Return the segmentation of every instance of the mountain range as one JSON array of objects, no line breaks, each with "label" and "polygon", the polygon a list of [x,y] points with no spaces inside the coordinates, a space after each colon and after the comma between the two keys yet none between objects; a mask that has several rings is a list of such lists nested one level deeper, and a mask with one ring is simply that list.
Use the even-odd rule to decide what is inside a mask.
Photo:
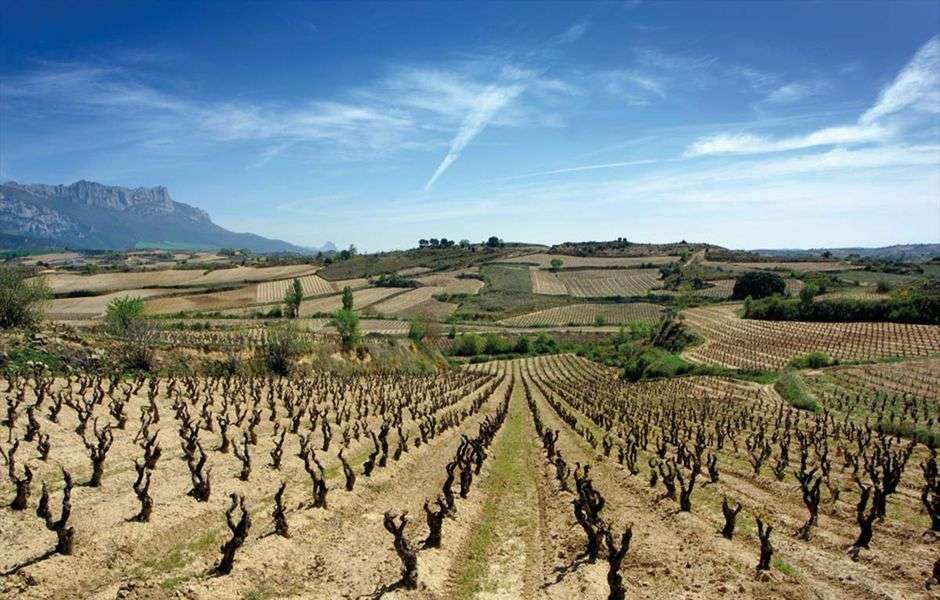
[{"label": "mountain range", "polygon": [[121,250],[136,248],[197,249],[242,248],[261,253],[279,252],[308,253],[336,251],[331,241],[319,248],[304,247],[250,233],[235,233],[215,224],[206,212],[190,205],[173,201],[166,187],[138,188],[115,187],[83,180],[68,185],[22,184],[12,181],[0,184],[0,246],[19,249],[50,248]]}]

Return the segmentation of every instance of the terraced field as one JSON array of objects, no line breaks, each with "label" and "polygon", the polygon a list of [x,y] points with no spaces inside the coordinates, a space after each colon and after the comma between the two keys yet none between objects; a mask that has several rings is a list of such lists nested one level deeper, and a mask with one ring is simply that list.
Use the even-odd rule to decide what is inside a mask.
[{"label": "terraced field", "polygon": [[631,321],[656,322],[663,310],[661,306],[648,303],[585,303],[551,308],[502,320],[501,324],[517,327],[574,325],[596,325],[599,314],[603,319],[603,324],[624,324]]},{"label": "terraced field", "polygon": [[[366,288],[353,291],[353,304],[356,311],[373,305],[390,296],[403,293],[402,288]],[[300,316],[304,317],[316,315],[322,313],[332,313],[342,308],[342,293],[331,296],[303,301],[300,308]]]},{"label": "terraced field", "polygon": [[[564,271],[542,275],[537,275],[545,272],[533,270],[533,291],[537,288],[547,290],[551,294],[559,294],[559,284],[563,286],[567,295],[580,298],[623,296],[642,296],[661,284],[660,275],[656,269],[636,269],[630,270],[604,269],[602,270],[586,270]],[[554,282],[549,278],[554,277]]]}]

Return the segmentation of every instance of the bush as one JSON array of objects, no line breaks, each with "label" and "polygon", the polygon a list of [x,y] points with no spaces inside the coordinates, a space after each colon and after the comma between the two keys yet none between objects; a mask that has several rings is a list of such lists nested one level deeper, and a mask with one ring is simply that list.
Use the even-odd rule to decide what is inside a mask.
[{"label": "bush", "polygon": [[477,333],[471,332],[459,334],[455,346],[454,353],[459,356],[473,356],[483,353],[484,345],[483,339]]},{"label": "bush", "polygon": [[410,324],[408,334],[409,338],[416,342],[422,341],[427,336],[427,323],[421,319],[413,319]]},{"label": "bush", "polygon": [[484,347],[484,353],[492,355],[506,354],[512,351],[512,344],[505,338],[495,333],[490,333],[485,336]]},{"label": "bush", "polygon": [[771,320],[791,320],[822,322],[890,322],[940,325],[940,295],[935,294],[915,293],[909,297],[878,300],[836,299],[812,302],[808,304],[795,300],[788,300],[778,297],[772,297],[753,303],[745,316],[752,319]]},{"label": "bush", "polygon": [[524,355],[530,353],[530,343],[529,338],[525,335],[520,335],[516,341],[513,347],[513,352],[519,354]]},{"label": "bush", "polygon": [[285,291],[284,299],[285,307],[285,316],[288,318],[298,318],[300,309],[303,298],[303,290],[299,278],[294,278],[291,284]]},{"label": "bush", "polygon": [[637,381],[644,379],[671,377],[688,373],[693,370],[693,366],[677,355],[670,353],[659,348],[638,348],[634,347],[631,354],[625,362],[621,376],[628,381]]},{"label": "bush", "polygon": [[557,353],[559,349],[556,340],[544,332],[538,335],[532,344],[532,351],[537,354],[548,354]]},{"label": "bush", "polygon": [[674,311],[666,311],[652,330],[650,334],[649,341],[652,346],[676,353],[698,340],[697,336],[680,320]]},{"label": "bush", "polygon": [[44,278],[34,277],[32,269],[16,266],[5,266],[0,268],[0,328],[5,329],[17,327],[32,327],[36,325],[42,320],[46,303],[52,294]]},{"label": "bush", "polygon": [[104,320],[108,329],[113,335],[120,336],[124,336],[133,328],[139,325],[143,317],[144,305],[144,301],[141,297],[122,296],[112,300],[107,304]]},{"label": "bush", "polygon": [[[359,317],[353,310],[344,308],[334,313],[332,320],[332,324],[337,330],[340,336],[343,350],[353,350],[358,344],[360,340]],[[351,292],[350,294],[350,305],[351,303]],[[344,295],[344,306],[345,304],[345,293]],[[347,286],[346,290],[350,289]]]},{"label": "bush", "polygon": [[830,358],[826,353],[819,351],[814,351],[803,356],[792,359],[789,363],[791,367],[799,369],[806,368],[810,368],[817,369],[837,364],[837,362]]},{"label": "bush", "polygon": [[269,372],[279,375],[288,375],[293,371],[296,360],[302,354],[304,347],[303,341],[297,329],[289,324],[283,327],[273,328],[267,331],[259,351],[264,364]]},{"label": "bush", "polygon": [[876,285],[876,292],[884,294],[892,291],[893,289],[892,285],[888,282],[883,280],[879,280]]},{"label": "bush", "polygon": [[394,273],[392,274],[384,274],[373,280],[369,283],[377,287],[400,288],[417,288],[421,285],[417,280]]},{"label": "bush", "polygon": [[596,314],[594,320],[595,325],[598,326],[602,326],[606,324],[606,317],[602,314]]},{"label": "bush", "polygon": [[766,271],[755,271],[746,273],[737,278],[732,294],[732,299],[737,300],[742,300],[749,296],[756,300],[776,295],[784,295],[786,292],[786,284],[783,278],[778,274]]}]

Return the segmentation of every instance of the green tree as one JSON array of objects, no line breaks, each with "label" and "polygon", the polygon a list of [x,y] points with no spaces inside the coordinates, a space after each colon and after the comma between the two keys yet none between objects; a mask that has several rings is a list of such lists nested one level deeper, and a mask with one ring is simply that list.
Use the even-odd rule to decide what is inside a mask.
[{"label": "green tree", "polygon": [[349,351],[353,349],[358,345],[360,338],[359,317],[353,310],[344,308],[334,313],[332,320],[332,324],[337,330],[340,336],[343,350]]},{"label": "green tree", "polygon": [[303,299],[303,291],[301,282],[298,278],[294,278],[291,285],[285,291],[284,301],[286,306],[286,316],[289,318],[297,318],[299,315],[301,303]]},{"label": "green tree", "polygon": [[426,337],[428,328],[425,320],[421,318],[416,318],[411,321],[409,328],[408,337],[416,342],[420,342]]},{"label": "green tree", "polygon": [[741,300],[750,295],[755,300],[775,295],[784,295],[786,291],[786,283],[782,277],[778,274],[767,271],[752,271],[744,274],[738,277],[733,288],[732,299]]},{"label": "green tree", "polygon": [[342,309],[346,311],[353,311],[353,292],[349,286],[345,286],[342,291]]},{"label": "green tree", "polygon": [[139,328],[143,319],[144,301],[141,297],[122,296],[111,300],[107,305],[104,319],[109,331],[113,334],[120,336],[126,335],[136,328]]},{"label": "green tree", "polygon": [[18,266],[5,266],[0,268],[0,328],[5,329],[17,327],[31,327],[37,324],[42,320],[46,303],[51,296],[51,290],[43,277],[33,277],[33,270]]},{"label": "green tree", "polygon": [[553,258],[550,262],[552,270],[556,272],[559,271],[562,266],[564,261],[562,259],[558,258]]},{"label": "green tree", "polygon": [[528,337],[523,334],[516,341],[512,350],[516,353],[524,355],[530,353],[530,341]]},{"label": "green tree", "polygon": [[819,290],[815,284],[811,283],[807,283],[800,291],[799,295],[801,307],[805,308],[812,304],[813,299],[817,294]]}]

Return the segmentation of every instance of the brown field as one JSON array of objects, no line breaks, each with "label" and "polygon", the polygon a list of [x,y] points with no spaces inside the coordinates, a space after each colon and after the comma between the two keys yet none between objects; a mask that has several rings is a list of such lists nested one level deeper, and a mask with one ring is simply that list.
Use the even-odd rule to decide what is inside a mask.
[{"label": "brown field", "polygon": [[[404,292],[401,288],[365,288],[353,291],[354,308],[358,310],[368,307],[390,296]],[[319,313],[334,312],[342,307],[342,293],[331,296],[310,300],[303,301],[301,305],[300,316],[311,316]]]},{"label": "brown field", "polygon": [[235,289],[223,291],[181,295],[153,299],[145,301],[145,312],[150,315],[169,314],[186,311],[214,311],[247,306],[255,303],[257,294],[256,285],[249,285]]},{"label": "brown field", "polygon": [[705,343],[685,352],[685,356],[693,361],[736,368],[774,370],[783,368],[790,360],[813,351],[825,351],[831,358],[845,361],[870,360],[888,357],[919,357],[940,352],[940,326],[887,323],[817,323],[744,320],[737,316],[740,304],[728,304],[717,306],[694,308],[684,312],[687,322],[704,336]]},{"label": "brown field", "polygon": [[50,320],[64,320],[97,318],[104,314],[106,307],[113,299],[126,296],[145,298],[150,298],[174,293],[174,290],[160,289],[144,289],[116,292],[95,296],[53,299],[49,302],[46,315]]},{"label": "brown field", "polygon": [[598,315],[603,315],[605,324],[622,324],[636,320],[648,322],[655,322],[663,310],[660,306],[648,303],[618,303],[616,304],[577,304],[551,308],[502,320],[502,324],[519,327],[571,325],[594,325]]},{"label": "brown field", "polygon": [[[6,477],[0,484],[0,596],[25,599],[314,598],[375,597],[384,590],[394,598],[606,598],[607,549],[593,563],[584,559],[586,538],[572,505],[578,496],[604,500],[593,523],[609,529],[615,547],[625,527],[632,525],[632,543],[619,571],[631,599],[738,597],[799,599],[932,598],[922,587],[937,550],[923,532],[931,525],[918,500],[927,450],[898,442],[885,450],[878,432],[866,438],[840,421],[818,421],[788,406],[767,386],[709,377],[690,377],[636,384],[621,382],[612,370],[566,354],[483,364],[432,375],[320,375],[303,379],[223,379],[92,381],[84,388],[78,378],[41,380],[42,396],[31,377],[10,382],[18,397],[34,408],[34,426],[51,444],[47,460],[38,459],[37,439],[26,441],[27,418],[20,415],[0,441],[9,456],[12,438],[21,439],[9,470],[18,479],[28,464],[34,477],[24,511],[11,509],[14,487]],[[902,469],[895,490],[886,497],[886,519],[875,523],[871,542],[854,560],[845,552],[857,537],[858,487],[842,461],[880,448]],[[440,549],[423,547],[428,531],[422,506],[440,495],[451,459],[466,455],[460,440],[470,439],[486,452],[458,463],[452,488],[456,511],[442,521]],[[49,553],[56,538],[35,515],[41,483],[47,484],[51,516],[58,518],[64,487],[62,469],[73,477],[68,525],[74,532],[74,553]],[[232,537],[225,516],[231,493],[241,497],[251,519],[229,575],[214,574],[222,545]],[[417,590],[397,588],[402,568],[381,515],[407,512],[404,544],[416,553]],[[134,464],[144,453],[137,436],[143,428],[163,450],[148,474],[152,513],[145,523],[132,520],[140,508]],[[796,479],[802,455],[809,469],[825,463],[818,514],[809,536],[796,536],[809,517]],[[87,440],[108,427],[113,440],[102,462],[100,486],[86,486],[92,472],[75,405],[85,414]],[[771,569],[755,577],[760,547],[754,522],[758,517],[773,526]],[[732,540],[721,537],[723,497],[742,505]],[[686,510],[665,491],[663,475],[650,484],[651,466],[680,482]],[[275,534],[275,494],[283,483],[283,513],[290,537]],[[189,494],[206,468],[211,468],[211,489],[204,500]],[[374,447],[369,432],[378,435],[387,422],[387,455]],[[340,447],[356,481],[346,479],[338,453]],[[308,445],[309,476],[300,455],[302,437]],[[47,414],[60,398],[63,404],[56,423]],[[232,449],[252,456],[248,471]],[[364,474],[370,455],[376,460],[370,476]],[[230,444],[223,449],[222,421]],[[541,434],[558,431],[551,444]],[[323,481],[318,504],[315,482]],[[232,528],[243,514],[234,510]],[[283,438],[282,455],[273,452]]]},{"label": "brown field", "polygon": [[[713,286],[705,289],[691,291],[693,294],[707,298],[720,299],[730,298],[733,292],[733,288],[736,280],[732,279],[721,279],[707,282]],[[803,281],[797,279],[787,278],[785,280],[787,287],[787,293],[796,297],[805,285]]]},{"label": "brown field", "polygon": [[738,271],[745,271],[765,269],[785,269],[794,271],[798,273],[807,272],[832,271],[837,271],[861,268],[841,261],[798,262],[787,262],[783,261],[777,262],[722,262],[704,261],[703,265],[723,268],[727,270]]},{"label": "brown field", "polygon": [[551,261],[556,258],[563,260],[562,269],[569,268],[596,267],[629,267],[647,263],[660,265],[676,261],[679,257],[673,256],[612,257],[588,257],[557,255],[542,253],[537,253],[500,260],[503,262],[532,264],[541,269],[551,268]]},{"label": "brown field", "polygon": [[54,293],[65,293],[78,291],[105,292],[133,289],[160,287],[200,287],[259,282],[297,276],[311,272],[315,269],[309,265],[291,265],[286,266],[254,268],[242,267],[206,271],[198,270],[166,270],[139,272],[120,272],[91,275],[83,275],[72,273],[56,273],[45,276]]}]

